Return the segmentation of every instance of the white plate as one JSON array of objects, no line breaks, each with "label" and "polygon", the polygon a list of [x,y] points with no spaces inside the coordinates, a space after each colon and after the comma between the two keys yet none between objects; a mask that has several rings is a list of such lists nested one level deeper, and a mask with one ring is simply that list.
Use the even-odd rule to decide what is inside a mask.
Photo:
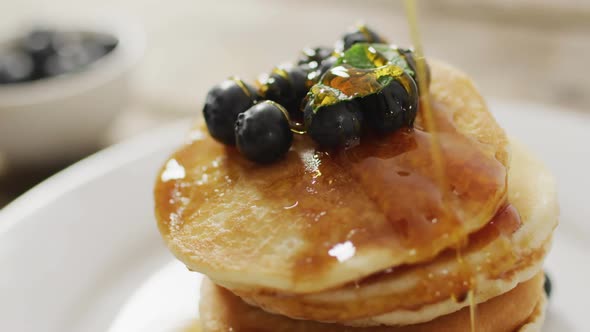
[{"label": "white plate", "polygon": [[[181,122],[102,152],[75,165],[33,189],[0,212],[0,331],[60,331],[101,331],[122,332],[145,331],[177,331],[197,315],[199,274],[190,273],[166,251],[156,229],[153,215],[152,188],[157,170],[170,152],[182,142],[190,126],[190,122]],[[590,295],[590,267],[586,256],[590,251],[590,207],[585,190],[590,187],[589,169],[590,118],[531,105],[510,103],[491,105],[500,121],[509,133],[525,142],[545,160],[558,179],[562,210],[561,221],[547,267],[554,280],[554,290],[545,331],[589,331],[586,305]]]}]

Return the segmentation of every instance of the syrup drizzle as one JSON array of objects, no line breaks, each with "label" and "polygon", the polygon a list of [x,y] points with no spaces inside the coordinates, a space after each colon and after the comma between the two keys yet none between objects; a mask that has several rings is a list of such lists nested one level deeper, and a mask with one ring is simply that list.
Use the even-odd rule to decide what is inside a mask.
[{"label": "syrup drizzle", "polygon": [[435,122],[430,102],[429,90],[427,84],[427,76],[426,65],[421,40],[421,38],[417,22],[417,9],[415,0],[405,0],[406,15],[408,20],[410,33],[414,50],[419,88],[420,92],[420,100],[421,112],[423,116],[425,129],[432,137],[432,141],[436,143],[431,145],[431,152],[433,159],[435,171],[437,172],[436,177],[439,182],[440,188],[446,188],[446,174],[443,166],[442,155],[438,138],[436,122]]},{"label": "syrup drizzle", "polygon": [[476,305],[474,299],[474,290],[470,289],[468,293],[468,297],[470,312],[470,322],[471,332],[475,331],[475,327]]},{"label": "syrup drizzle", "polygon": [[[437,132],[437,125],[435,121],[432,112],[429,96],[429,90],[427,84],[427,75],[424,55],[419,28],[417,21],[417,11],[416,0],[405,0],[405,10],[408,21],[411,39],[414,46],[414,50],[416,65],[416,76],[418,80],[420,95],[420,111],[422,114],[426,131],[432,135],[431,153],[434,165],[435,175],[440,188],[447,188],[446,174]],[[470,275],[469,282],[469,290],[467,294],[470,312],[470,324],[471,332],[476,332],[476,320],[475,316],[476,306],[474,297],[475,281],[470,267],[466,266],[459,248],[456,249],[457,259],[462,268]]]},{"label": "syrup drizzle", "polygon": [[231,78],[230,76],[230,80],[234,81],[242,90],[246,96],[250,98],[252,100],[254,100],[254,98],[249,90],[244,83],[240,78],[236,76],[232,76]]}]

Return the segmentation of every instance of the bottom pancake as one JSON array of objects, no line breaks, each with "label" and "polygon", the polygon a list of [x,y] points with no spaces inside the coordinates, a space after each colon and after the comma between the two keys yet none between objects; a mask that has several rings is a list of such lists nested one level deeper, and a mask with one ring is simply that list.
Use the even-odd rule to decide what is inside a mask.
[{"label": "bottom pancake", "polygon": [[[302,331],[343,332],[422,332],[431,331],[450,332],[471,331],[470,309],[466,308],[429,322],[413,325],[394,327],[380,326],[376,327],[356,328],[339,325],[291,319],[283,316],[271,314],[255,307],[249,306],[238,297],[225,289],[214,284],[208,279],[204,279],[201,291],[200,314],[203,331],[208,332],[235,331],[240,332],[298,332]],[[494,298],[477,306],[475,314],[476,331],[481,332],[511,332],[515,331],[528,332],[539,331],[544,319],[545,296],[543,292],[544,274],[540,273],[531,279],[520,284],[509,292]]]}]

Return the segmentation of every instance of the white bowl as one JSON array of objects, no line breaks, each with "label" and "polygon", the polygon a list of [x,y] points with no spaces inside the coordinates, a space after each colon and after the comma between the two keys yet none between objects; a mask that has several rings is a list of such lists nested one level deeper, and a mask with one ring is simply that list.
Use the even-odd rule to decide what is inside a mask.
[{"label": "white bowl", "polygon": [[0,85],[0,154],[4,154],[8,166],[13,166],[51,163],[78,158],[96,148],[102,135],[115,116],[126,104],[130,95],[130,78],[132,69],[144,52],[144,35],[137,25],[121,19],[106,19],[98,20],[78,19],[47,24],[66,31],[81,31],[91,33],[103,33],[112,35],[119,40],[116,48],[81,71],[31,82],[8,85]]}]

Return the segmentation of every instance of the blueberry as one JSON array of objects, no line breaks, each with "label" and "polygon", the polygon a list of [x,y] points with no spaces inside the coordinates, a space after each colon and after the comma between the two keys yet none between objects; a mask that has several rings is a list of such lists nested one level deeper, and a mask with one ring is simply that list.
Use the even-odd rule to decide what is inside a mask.
[{"label": "blueberry", "polygon": [[359,101],[366,117],[368,125],[373,129],[380,133],[385,133],[394,131],[404,126],[408,127],[412,126],[417,113],[418,105],[418,97],[416,84],[412,78],[406,74],[401,79],[405,81],[409,88],[409,92],[401,82],[395,79],[393,80],[379,92],[362,98]]},{"label": "blueberry", "polygon": [[324,60],[331,56],[333,52],[333,48],[323,47],[317,47],[315,48],[305,48],[302,52],[302,54],[298,61],[298,65],[308,64],[311,69],[317,69],[323,60]]},{"label": "blueberry", "polygon": [[54,34],[52,41],[55,52],[44,60],[42,71],[44,76],[55,76],[79,70],[91,64],[112,50],[116,45],[116,40],[111,36],[102,34],[88,35],[76,32],[62,32]]},{"label": "blueberry", "polygon": [[300,66],[286,66],[275,68],[271,74],[262,85],[261,93],[264,98],[275,102],[281,105],[288,111],[291,118],[298,120],[302,119],[301,104],[303,99],[307,93],[310,85],[308,81],[309,70],[307,66],[302,65]]},{"label": "blueberry", "polygon": [[44,28],[37,28],[32,30],[20,41],[20,45],[23,50],[28,53],[35,58],[40,57],[44,57],[51,54],[55,51],[54,49],[53,40],[55,36],[56,32],[50,29]]},{"label": "blueberry", "polygon": [[20,42],[20,48],[31,56],[34,64],[34,74],[35,78],[42,78],[46,76],[44,72],[44,65],[48,58],[56,54],[56,50],[53,42],[57,32],[47,28],[36,28],[29,32]]},{"label": "blueberry", "polygon": [[228,145],[234,145],[236,141],[234,130],[234,126],[239,114],[244,112],[254,105],[259,98],[258,94],[254,88],[237,78],[231,78],[213,87],[208,93],[203,110],[203,115],[209,131],[212,137],[221,142]]},{"label": "blueberry", "polygon": [[290,122],[286,110],[280,105],[271,101],[264,101],[253,106],[244,113],[239,114],[235,126],[236,145],[239,151],[249,160],[260,163],[270,163],[279,159],[284,156],[291,146],[293,138],[293,134],[290,128]]},{"label": "blueberry", "polygon": [[33,61],[30,55],[22,51],[16,50],[8,50],[0,53],[0,84],[4,84],[17,83],[31,80],[33,77],[34,66]]},{"label": "blueberry", "polygon": [[57,50],[57,53],[47,58],[43,67],[43,72],[45,76],[55,76],[72,72],[79,70],[90,64],[96,55],[91,53],[92,51],[85,47],[80,43],[73,43],[71,44],[67,44]]},{"label": "blueberry", "polygon": [[326,106],[322,106],[314,112],[313,107],[313,101],[311,98],[304,109],[305,125],[307,132],[315,142],[324,147],[351,147],[357,145],[360,141],[363,125],[363,114],[356,100],[343,101]]},{"label": "blueberry", "polygon": [[546,272],[545,271],[544,289],[545,293],[547,297],[550,297],[552,290],[552,283],[550,278]]},{"label": "blueberry", "polygon": [[[409,66],[415,74],[411,77],[413,77],[418,87],[419,87],[418,81],[417,78],[418,75],[416,62],[415,57],[415,53],[410,49],[405,49],[399,48],[399,52],[405,59]],[[428,87],[430,83],[431,79],[431,74],[429,66],[425,60],[424,60],[426,76],[426,86]]]},{"label": "blueberry", "polygon": [[345,34],[340,42],[342,50],[347,50],[354,44],[363,42],[370,43],[386,43],[386,41],[375,32],[371,29],[364,25],[358,25],[356,29]]}]

